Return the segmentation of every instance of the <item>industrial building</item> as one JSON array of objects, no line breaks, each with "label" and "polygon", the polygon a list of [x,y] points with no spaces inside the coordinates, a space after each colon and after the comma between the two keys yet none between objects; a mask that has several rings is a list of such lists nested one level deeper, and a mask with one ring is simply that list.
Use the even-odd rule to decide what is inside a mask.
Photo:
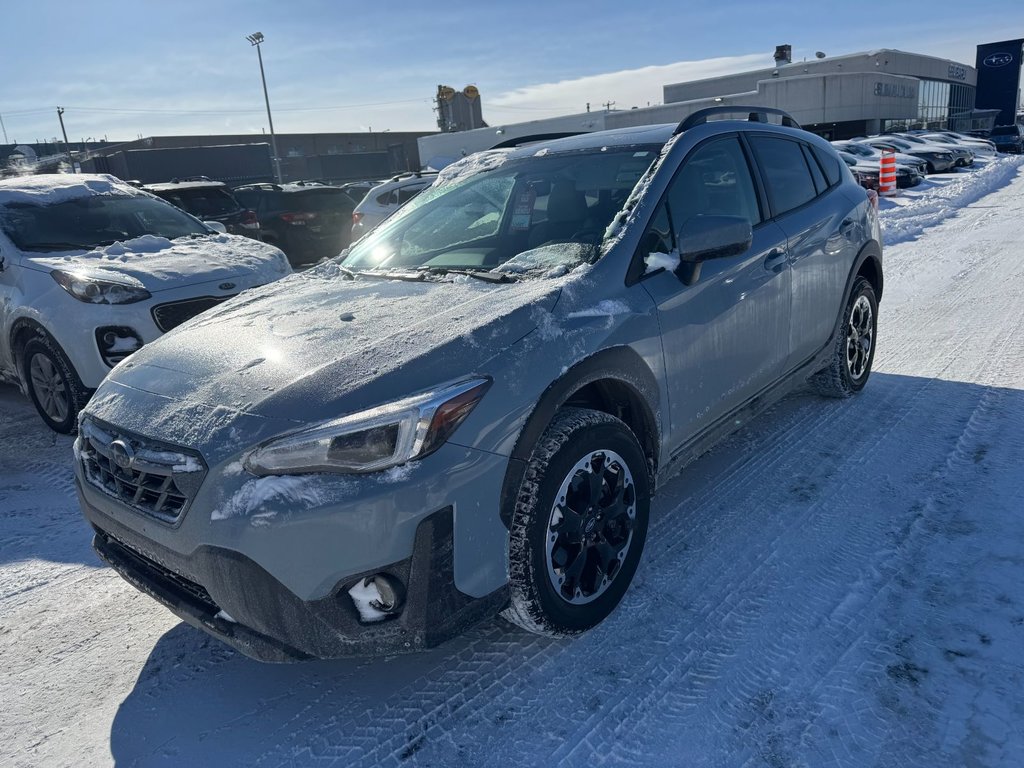
[{"label": "industrial building", "polygon": [[[774,66],[738,74],[664,85],[662,105],[618,111],[591,112],[456,133],[444,133],[419,139],[420,155],[427,164],[438,168],[472,152],[490,148],[525,136],[594,131],[639,125],[678,122],[697,110],[713,106],[748,105],[785,109],[806,129],[833,140],[914,127],[960,130],[990,130],[1000,110],[997,105],[975,104],[979,73],[976,68],[956,61],[891,49],[885,49],[831,57],[821,54],[807,61],[793,61],[789,44],[776,47]],[[1019,72],[1019,58],[1012,64]]]},{"label": "industrial building", "polygon": [[[70,142],[69,148],[76,165],[85,173],[111,173],[147,182],[168,181],[175,176],[204,175],[231,185],[273,180],[269,136],[265,134],[228,134],[220,135],[153,136],[127,142]],[[353,133],[277,133],[282,181],[317,179],[331,182],[383,178],[422,166],[416,140],[430,133],[378,131]],[[55,171],[67,155],[63,144],[54,142],[29,145],[0,145],[0,166],[6,165],[14,158],[37,171]]]}]

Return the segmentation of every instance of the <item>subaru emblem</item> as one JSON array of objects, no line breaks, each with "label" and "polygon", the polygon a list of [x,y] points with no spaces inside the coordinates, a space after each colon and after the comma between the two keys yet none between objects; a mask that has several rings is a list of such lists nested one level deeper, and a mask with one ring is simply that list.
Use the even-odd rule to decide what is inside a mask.
[{"label": "subaru emblem", "polygon": [[130,469],[134,456],[134,451],[128,443],[120,439],[116,439],[110,445],[110,451],[111,459],[115,465],[124,470]]},{"label": "subaru emblem", "polygon": [[230,290],[235,288],[236,284],[232,282],[224,282],[217,287],[221,290]]},{"label": "subaru emblem", "polygon": [[1013,62],[1013,54],[1002,52],[1000,53],[994,53],[988,56],[983,60],[983,64],[988,67],[1003,67]]}]

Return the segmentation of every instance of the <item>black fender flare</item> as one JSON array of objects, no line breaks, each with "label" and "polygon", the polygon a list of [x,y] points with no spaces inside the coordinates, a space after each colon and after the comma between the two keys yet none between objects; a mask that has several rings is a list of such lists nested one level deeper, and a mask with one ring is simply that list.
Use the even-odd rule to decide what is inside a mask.
[{"label": "black fender flare", "polygon": [[26,331],[32,336],[43,336],[63,351],[62,347],[41,323],[30,317],[20,317],[12,324],[8,339],[11,356],[16,370],[19,376],[24,381],[27,374],[22,368],[21,354],[24,344],[18,345],[18,340],[22,333]]},{"label": "black fender flare", "polygon": [[876,299],[880,304],[883,287],[882,252],[880,244],[876,241],[871,240],[863,246],[858,254],[848,275],[832,336],[830,337],[828,349],[842,326],[845,309],[850,297],[856,277],[862,272],[866,263],[870,263],[868,268],[873,273],[876,292]]},{"label": "black fender flare", "polygon": [[579,390],[591,384],[610,380],[630,393],[630,405],[638,405],[634,420],[639,419],[644,431],[636,436],[648,460],[652,486],[659,460],[660,447],[659,400],[660,389],[654,374],[638,353],[628,346],[617,346],[601,350],[574,365],[546,388],[521,430],[509,459],[500,497],[500,517],[505,526],[509,527],[516,496],[521,485],[531,453],[558,410]]}]

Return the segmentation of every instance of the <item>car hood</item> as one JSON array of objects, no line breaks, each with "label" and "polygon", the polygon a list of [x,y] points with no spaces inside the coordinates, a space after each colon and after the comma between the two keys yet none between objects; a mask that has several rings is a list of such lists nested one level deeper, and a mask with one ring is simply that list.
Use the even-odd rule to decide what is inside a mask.
[{"label": "car hood", "polygon": [[292,271],[281,250],[250,238],[224,234],[203,237],[170,239],[147,235],[92,250],[29,255],[26,261],[29,265],[44,271],[61,270],[99,279],[133,283],[141,286],[151,293],[207,282],[254,274],[268,282],[278,279]]},{"label": "car hood", "polygon": [[223,406],[259,416],[311,423],[374,406],[470,374],[487,374],[487,360],[534,330],[554,305],[567,278],[534,278],[506,284],[490,284],[466,277],[443,281],[408,282],[374,277],[349,280],[323,267],[244,293],[151,343],[122,363],[107,378],[120,384],[173,399]]}]

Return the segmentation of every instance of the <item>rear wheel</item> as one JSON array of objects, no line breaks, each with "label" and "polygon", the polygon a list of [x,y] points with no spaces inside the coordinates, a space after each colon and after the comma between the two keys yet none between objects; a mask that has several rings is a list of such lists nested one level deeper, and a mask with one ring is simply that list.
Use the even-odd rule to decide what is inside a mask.
[{"label": "rear wheel", "polygon": [[22,364],[29,396],[43,420],[54,431],[65,434],[74,433],[77,427],[77,415],[88,399],[89,394],[72,365],[57,343],[47,336],[39,335],[27,342],[22,355]]},{"label": "rear wheel", "polygon": [[555,636],[568,636],[582,632],[601,622],[613,611],[627,590],[638,565],[647,533],[650,490],[646,460],[634,433],[619,419],[601,412],[567,407],[558,413],[533,452],[516,503],[510,533],[510,576],[511,604],[504,614],[507,619],[532,632]]},{"label": "rear wheel", "polygon": [[863,389],[869,377],[876,345],[878,305],[874,290],[870,282],[865,277],[857,277],[844,312],[844,322],[837,333],[829,366],[811,378],[810,383],[818,394],[833,397],[847,397]]}]

